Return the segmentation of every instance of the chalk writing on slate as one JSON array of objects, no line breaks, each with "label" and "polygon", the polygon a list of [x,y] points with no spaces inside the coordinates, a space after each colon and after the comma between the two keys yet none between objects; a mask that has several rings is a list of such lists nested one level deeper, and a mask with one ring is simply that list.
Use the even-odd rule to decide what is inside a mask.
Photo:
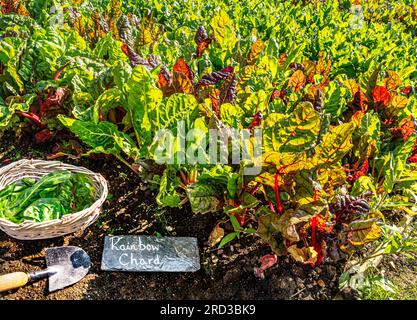
[{"label": "chalk writing on slate", "polygon": [[101,265],[101,269],[105,271],[122,271],[141,272],[145,271],[152,272],[194,272],[200,269],[200,263],[199,252],[196,238],[188,237],[164,237],[142,236],[128,235],[130,236],[106,236],[105,239]]}]

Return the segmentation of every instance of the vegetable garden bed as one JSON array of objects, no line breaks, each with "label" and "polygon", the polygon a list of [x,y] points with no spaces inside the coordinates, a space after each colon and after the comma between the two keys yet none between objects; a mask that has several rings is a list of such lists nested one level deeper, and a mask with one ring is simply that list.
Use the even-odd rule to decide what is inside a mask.
[{"label": "vegetable garden bed", "polygon": [[[75,287],[47,296],[51,298],[261,298],[331,299],[342,289],[363,296],[369,286],[390,287],[378,266],[384,257],[392,255],[413,259],[417,246],[413,219],[416,213],[417,157],[415,122],[417,81],[417,10],[409,1],[388,2],[336,1],[276,1],[273,5],[251,1],[217,1],[211,4],[189,1],[154,3],[152,7],[145,1],[34,1],[2,0],[0,26],[0,145],[3,164],[22,158],[57,159],[85,167],[104,176],[109,182],[110,195],[98,222],[84,232],[45,242],[21,243],[0,234],[2,272],[34,265],[32,258],[47,246],[74,244],[88,250],[93,260],[92,274]],[[98,269],[104,235],[139,234],[198,237],[202,270],[195,274],[105,274]],[[41,285],[9,294],[6,298],[33,297],[44,298]],[[111,286],[113,281],[131,284],[125,288]],[[151,291],[138,292],[141,287],[151,287]]]},{"label": "vegetable garden bed", "polygon": [[[268,278],[262,282],[254,276],[253,267],[257,265],[259,258],[270,252],[268,245],[249,239],[236,245],[226,247],[220,251],[213,251],[208,246],[207,241],[213,225],[222,217],[222,213],[196,218],[189,209],[174,209],[160,210],[153,199],[154,193],[141,191],[141,182],[137,175],[122,166],[118,168],[120,172],[114,171],[114,162],[110,159],[95,160],[83,159],[81,160],[68,160],[75,165],[83,165],[95,172],[100,173],[107,179],[112,195],[111,200],[106,201],[102,218],[85,232],[49,240],[23,242],[14,240],[3,233],[0,234],[0,263],[3,271],[27,271],[42,268],[44,248],[53,246],[74,245],[81,247],[89,252],[93,265],[89,275],[79,283],[69,288],[50,294],[46,293],[47,282],[41,282],[20,289],[16,292],[2,294],[2,298],[9,299],[241,299],[287,299],[293,295],[295,299],[329,299],[337,295],[339,270],[336,266],[327,266],[317,271],[307,266],[295,265],[287,258],[270,269]],[[154,235],[161,232],[164,236],[196,236],[199,240],[199,246],[201,254],[202,270],[191,274],[164,274],[108,273],[100,271],[100,263],[104,234],[139,234]],[[1,161],[18,157],[39,157],[48,153],[49,147],[46,143],[33,148],[30,136],[25,138],[17,146],[13,144],[14,138],[9,139],[0,149]]]}]

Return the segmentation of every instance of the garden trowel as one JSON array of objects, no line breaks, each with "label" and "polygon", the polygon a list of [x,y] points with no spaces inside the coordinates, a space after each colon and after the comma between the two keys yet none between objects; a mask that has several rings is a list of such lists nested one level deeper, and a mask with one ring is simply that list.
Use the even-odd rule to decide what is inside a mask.
[{"label": "garden trowel", "polygon": [[41,280],[39,279],[49,278],[49,293],[73,284],[81,280],[89,271],[91,263],[90,258],[86,252],[79,247],[71,246],[66,246],[64,247],[55,247],[46,249],[46,255],[45,253],[47,269],[28,273],[22,272],[16,272],[0,276],[0,292],[18,288],[23,286],[30,282]]}]

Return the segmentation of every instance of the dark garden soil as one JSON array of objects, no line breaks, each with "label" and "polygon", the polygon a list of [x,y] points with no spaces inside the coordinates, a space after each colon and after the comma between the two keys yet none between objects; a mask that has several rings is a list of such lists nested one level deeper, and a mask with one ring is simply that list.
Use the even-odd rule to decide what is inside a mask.
[{"label": "dark garden soil", "polygon": [[[105,203],[102,214],[98,221],[84,232],[54,239],[41,241],[19,241],[7,236],[4,232],[0,231],[0,274],[9,272],[38,270],[44,267],[43,253],[45,248],[54,246],[73,245],[82,247],[90,256],[93,264],[89,274],[80,282],[68,288],[49,294],[44,280],[14,291],[0,294],[0,299],[333,299],[338,292],[337,283],[340,271],[338,266],[324,265],[314,269],[294,262],[287,258],[279,258],[278,264],[267,270],[265,279],[261,280],[255,277],[253,269],[258,265],[259,258],[270,252],[269,246],[263,244],[258,237],[248,237],[219,250],[208,249],[207,240],[212,229],[223,214],[193,215],[187,206],[181,209],[159,209],[155,202],[155,193],[150,190],[145,190],[138,176],[112,158],[92,159],[84,157],[80,159],[60,158],[61,161],[83,166],[102,174],[108,181],[111,195]],[[195,273],[138,273],[104,272],[100,270],[101,254],[105,235],[123,235],[130,234],[153,235],[159,234],[170,236],[190,236],[197,237],[201,256],[201,269]],[[0,141],[0,163],[6,163],[23,158],[45,159],[52,149],[53,144],[44,144],[36,145],[30,136],[24,135],[20,141],[11,136],[6,135]]]}]

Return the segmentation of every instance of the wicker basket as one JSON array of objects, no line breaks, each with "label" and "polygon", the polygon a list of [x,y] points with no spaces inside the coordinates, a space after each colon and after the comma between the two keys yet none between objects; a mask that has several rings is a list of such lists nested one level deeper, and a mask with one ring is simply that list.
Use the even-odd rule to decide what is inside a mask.
[{"label": "wicker basket", "polygon": [[106,199],[108,194],[108,188],[106,180],[100,175],[82,167],[78,167],[57,161],[32,160],[24,159],[0,168],[0,190],[6,186],[25,177],[39,179],[51,172],[58,170],[66,170],[74,172],[87,174],[92,179],[96,194],[96,201],[88,208],[72,214],[63,215],[61,219],[51,220],[39,223],[31,221],[25,221],[19,224],[14,223],[5,219],[0,219],[0,229],[12,237],[21,240],[35,240],[59,237],[68,234],[85,229],[97,219],[100,213],[102,205]]}]

